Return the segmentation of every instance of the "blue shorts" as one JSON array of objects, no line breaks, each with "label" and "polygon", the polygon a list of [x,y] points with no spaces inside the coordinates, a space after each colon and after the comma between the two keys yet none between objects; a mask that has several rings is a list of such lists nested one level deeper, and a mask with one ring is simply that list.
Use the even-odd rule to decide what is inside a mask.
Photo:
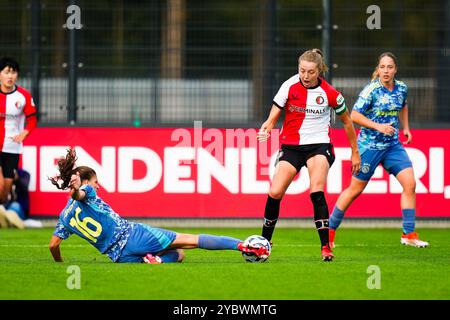
[{"label": "blue shorts", "polygon": [[166,249],[176,238],[176,233],[172,231],[158,228],[151,227],[147,225],[139,223],[133,223],[133,228],[129,238],[117,262],[121,263],[128,262],[143,262],[143,258],[146,254],[150,253],[154,255]]},{"label": "blue shorts", "polygon": [[412,164],[403,146],[399,143],[382,150],[368,149],[361,149],[361,169],[354,177],[364,181],[369,181],[378,165],[381,164],[388,173],[396,176],[401,171],[407,168],[412,168]]}]

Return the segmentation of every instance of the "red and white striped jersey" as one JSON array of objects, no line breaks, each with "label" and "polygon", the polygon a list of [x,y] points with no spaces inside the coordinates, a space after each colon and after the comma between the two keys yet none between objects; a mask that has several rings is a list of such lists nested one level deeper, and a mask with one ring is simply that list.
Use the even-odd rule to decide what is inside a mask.
[{"label": "red and white striped jersey", "polygon": [[25,129],[31,132],[31,131],[36,125],[36,109],[30,93],[20,86],[16,86],[15,90],[9,93],[0,92],[0,151],[10,153],[20,154],[23,150],[23,144],[14,142],[13,137],[21,133]]},{"label": "red and white striped jersey", "polygon": [[338,115],[344,113],[346,109],[344,99],[341,94],[322,78],[318,79],[318,85],[311,88],[304,87],[300,80],[299,75],[296,74],[283,83],[275,97],[273,103],[280,108],[285,109],[285,119],[280,134],[280,144],[303,145],[321,143],[330,143],[330,108],[333,108]]}]

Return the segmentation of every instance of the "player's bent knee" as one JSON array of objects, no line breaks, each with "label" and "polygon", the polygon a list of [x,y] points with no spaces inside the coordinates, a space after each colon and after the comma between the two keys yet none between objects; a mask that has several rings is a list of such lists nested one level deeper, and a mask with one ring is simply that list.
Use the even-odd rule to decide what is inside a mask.
[{"label": "player's bent knee", "polygon": [[416,184],[415,180],[413,180],[409,183],[408,183],[407,187],[404,189],[408,189],[410,192],[415,193],[416,188]]},{"label": "player's bent knee", "polygon": [[277,190],[271,190],[273,189],[269,190],[269,196],[274,199],[279,200],[281,200],[283,198],[284,194],[285,193]]},{"label": "player's bent knee", "polygon": [[412,179],[407,179],[399,180],[399,181],[401,184],[404,192],[409,193],[415,193],[416,187],[416,182],[414,178],[410,178]]},{"label": "player's bent knee", "polygon": [[415,195],[416,191],[415,193],[415,185],[413,186],[408,186],[403,189],[403,192],[410,195]]},{"label": "player's bent knee", "polygon": [[324,184],[322,183],[318,183],[316,184],[311,184],[310,187],[310,193],[319,192],[323,192],[324,188]]}]

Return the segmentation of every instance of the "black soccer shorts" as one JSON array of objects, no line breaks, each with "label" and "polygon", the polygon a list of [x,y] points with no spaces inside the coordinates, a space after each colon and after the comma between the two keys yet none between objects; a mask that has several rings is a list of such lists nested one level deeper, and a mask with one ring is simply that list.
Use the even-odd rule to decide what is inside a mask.
[{"label": "black soccer shorts", "polygon": [[4,178],[9,178],[14,179],[15,171],[17,171],[18,167],[19,159],[19,154],[12,153],[0,152],[0,166],[2,169],[3,174]]},{"label": "black soccer shorts", "polygon": [[277,159],[275,166],[277,165],[279,161],[286,161],[295,167],[298,173],[302,167],[306,165],[307,160],[312,157],[319,154],[323,155],[327,158],[330,168],[335,161],[335,157],[333,145],[330,143],[317,143],[319,144],[299,145],[289,145],[283,144],[278,154]]}]

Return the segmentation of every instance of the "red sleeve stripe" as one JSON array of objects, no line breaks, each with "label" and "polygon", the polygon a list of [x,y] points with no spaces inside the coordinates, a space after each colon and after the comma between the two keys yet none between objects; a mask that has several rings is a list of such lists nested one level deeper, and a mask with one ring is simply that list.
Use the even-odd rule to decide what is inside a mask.
[{"label": "red sleeve stripe", "polygon": [[37,120],[36,113],[26,117],[26,120],[27,118],[25,129],[29,131],[30,132],[35,128],[37,124]]}]

